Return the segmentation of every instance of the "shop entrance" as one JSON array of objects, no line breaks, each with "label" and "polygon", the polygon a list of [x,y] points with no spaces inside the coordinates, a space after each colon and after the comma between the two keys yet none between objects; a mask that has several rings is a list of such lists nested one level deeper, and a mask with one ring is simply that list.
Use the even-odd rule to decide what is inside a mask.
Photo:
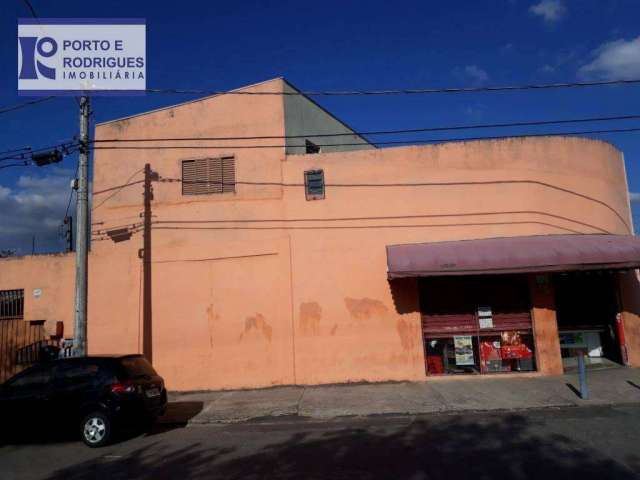
[{"label": "shop entrance", "polygon": [[523,275],[485,275],[481,276],[461,276],[421,278],[419,282],[420,300],[427,375],[505,373],[512,372],[532,371],[536,368],[529,293],[527,277]]},{"label": "shop entrance", "polygon": [[577,368],[577,356],[582,353],[587,353],[587,367],[595,368],[622,365],[621,351],[617,334],[616,319],[618,308],[616,279],[613,273],[606,271],[591,271],[589,272],[575,272],[556,274],[554,278],[557,317],[562,359],[565,371],[571,371]]}]

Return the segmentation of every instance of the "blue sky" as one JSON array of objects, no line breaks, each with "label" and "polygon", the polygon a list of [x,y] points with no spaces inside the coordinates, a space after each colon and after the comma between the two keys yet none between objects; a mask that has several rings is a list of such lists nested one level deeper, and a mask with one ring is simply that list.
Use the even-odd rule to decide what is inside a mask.
[{"label": "blue sky", "polygon": [[[465,86],[566,82],[597,79],[640,78],[640,3],[636,0],[600,0],[374,1],[216,1],[104,0],[100,2],[30,0],[39,17],[143,17],[147,19],[148,88],[229,89],[283,75],[302,90],[374,89]],[[636,86],[498,93],[410,96],[321,98],[317,101],[358,130],[388,129],[613,115],[640,114],[640,85]],[[70,156],[57,167],[0,169],[0,248],[17,248],[22,253],[30,253],[32,233],[36,235],[37,251],[51,251],[64,247],[56,232],[66,207],[75,156]],[[58,143],[78,133],[77,104],[68,96],[0,116],[0,150],[26,145],[39,146]],[[0,79],[0,108],[26,100],[16,92],[16,40],[17,18],[31,15],[22,0],[4,0],[0,6],[0,60],[6,67]],[[194,98],[186,95],[150,95],[134,98],[95,98],[93,120],[98,122]],[[601,135],[625,152],[631,191],[640,191],[640,133]],[[554,131],[553,127],[533,127],[482,131],[486,135]],[[576,125],[575,130],[640,126],[640,120],[615,123]],[[385,139],[436,138],[436,134],[417,136]],[[574,129],[566,125],[555,130]]]}]

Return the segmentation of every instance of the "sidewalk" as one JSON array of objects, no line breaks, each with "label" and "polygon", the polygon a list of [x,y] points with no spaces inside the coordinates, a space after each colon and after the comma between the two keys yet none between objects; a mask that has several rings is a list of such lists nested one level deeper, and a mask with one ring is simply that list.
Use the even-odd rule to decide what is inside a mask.
[{"label": "sidewalk", "polygon": [[328,419],[343,416],[361,416],[387,414],[418,414],[530,409],[537,408],[634,403],[640,403],[640,369],[612,368],[588,372],[589,400],[582,400],[572,388],[579,388],[576,374],[552,377],[501,377],[433,379],[418,383],[405,382],[349,385],[273,387],[268,389],[170,394],[168,412],[160,421],[172,424],[181,423],[196,424],[231,423],[288,416],[318,419]]}]

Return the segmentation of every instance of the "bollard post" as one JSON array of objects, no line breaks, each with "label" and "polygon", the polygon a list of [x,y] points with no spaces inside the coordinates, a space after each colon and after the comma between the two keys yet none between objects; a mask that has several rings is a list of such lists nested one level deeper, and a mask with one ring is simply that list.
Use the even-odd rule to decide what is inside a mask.
[{"label": "bollard post", "polygon": [[584,354],[583,352],[580,352],[578,359],[579,380],[580,388],[580,397],[584,400],[588,400],[588,390],[586,376],[586,368]]}]

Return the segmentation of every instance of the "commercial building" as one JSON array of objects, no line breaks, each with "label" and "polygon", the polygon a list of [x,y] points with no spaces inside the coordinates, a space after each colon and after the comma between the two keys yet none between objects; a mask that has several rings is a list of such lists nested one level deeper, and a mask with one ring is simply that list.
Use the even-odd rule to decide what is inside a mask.
[{"label": "commercial building", "polygon": [[[278,79],[240,89],[265,95],[217,95],[95,126],[91,253],[89,257],[89,303],[88,348],[91,353],[145,352],[173,390],[251,388],[275,385],[424,379],[450,374],[558,374],[571,367],[577,351],[587,351],[590,363],[640,365],[640,293],[636,267],[640,267],[640,244],[633,233],[622,152],[602,141],[570,137],[515,138],[378,149],[304,95],[279,95],[296,90],[284,80]],[[24,291],[24,321],[64,321],[64,336],[72,336],[72,256],[44,256],[0,261],[0,290]]]}]

